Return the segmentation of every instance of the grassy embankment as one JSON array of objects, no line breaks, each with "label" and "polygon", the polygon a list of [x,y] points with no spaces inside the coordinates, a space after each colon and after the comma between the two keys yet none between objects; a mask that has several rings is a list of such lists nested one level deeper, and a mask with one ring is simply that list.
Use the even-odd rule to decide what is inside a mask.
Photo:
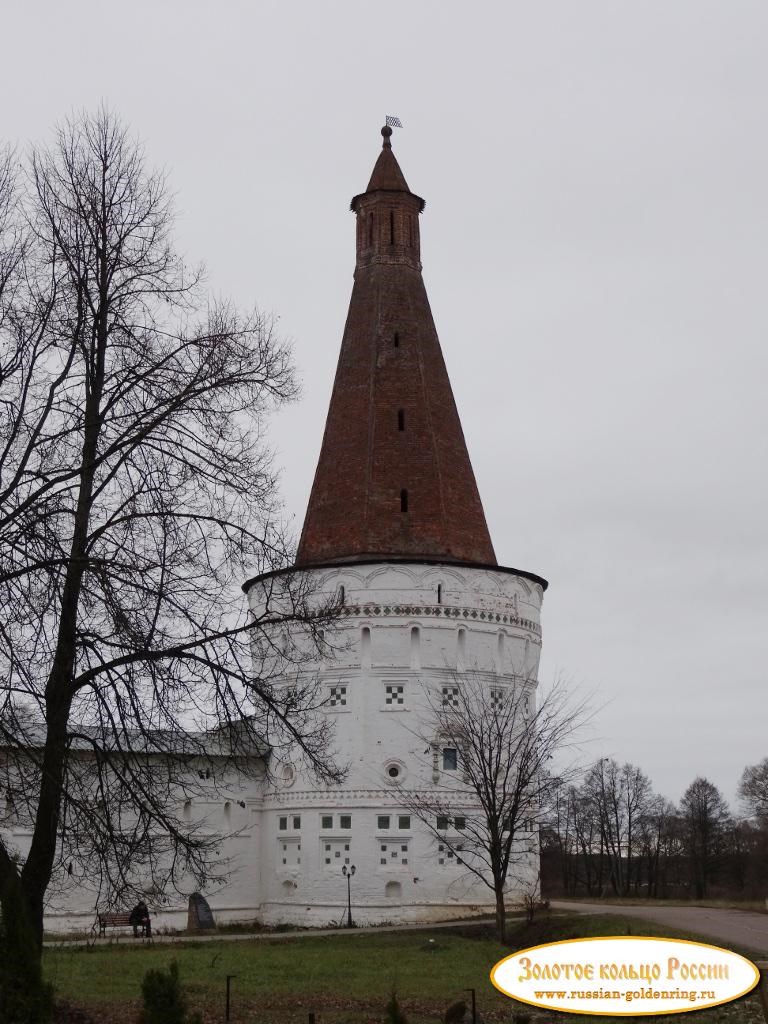
[{"label": "grassy embankment", "polygon": [[[625,917],[553,916],[512,930],[510,947],[502,947],[488,929],[387,933],[361,931],[342,936],[303,936],[281,941],[261,940],[163,945],[124,944],[48,949],[45,954],[46,970],[60,997],[83,1008],[98,1024],[131,1024],[136,1019],[141,980],[146,970],[177,961],[191,1007],[202,1010],[207,1024],[219,1024],[223,1019],[225,976],[234,973],[232,1024],[258,1021],[265,1024],[307,1024],[309,1010],[316,1012],[318,1024],[366,1024],[381,1021],[388,996],[394,987],[411,1024],[438,1024],[447,1005],[467,996],[465,989],[476,987],[479,1011],[486,1022],[512,1022],[540,1024],[571,1021],[583,1024],[584,1017],[542,1011],[510,1001],[491,986],[488,977],[492,965],[514,949],[563,938],[642,933],[643,924]],[[696,1012],[695,1024],[763,1024],[758,999],[754,996],[732,1005]],[[680,1024],[680,1015],[633,1019]],[[627,1018],[600,1018],[602,1022],[619,1021],[626,1024]],[[662,934],[676,935],[667,928]]]}]

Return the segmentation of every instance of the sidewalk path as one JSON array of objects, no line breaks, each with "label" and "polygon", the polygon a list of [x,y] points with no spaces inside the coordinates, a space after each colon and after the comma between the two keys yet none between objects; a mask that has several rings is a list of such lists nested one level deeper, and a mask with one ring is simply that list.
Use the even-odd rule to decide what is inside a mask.
[{"label": "sidewalk path", "polygon": [[[315,929],[303,929],[283,932],[267,931],[248,933],[230,933],[153,935],[151,942],[157,944],[252,941],[257,940],[277,941],[330,936],[372,935],[387,932],[428,931],[440,929],[475,927],[494,923],[492,916],[467,920],[430,923],[421,923],[353,928]],[[141,943],[126,931],[103,939],[82,938],[47,940],[42,944],[46,948],[57,948],[93,945],[97,948],[112,944],[137,945]],[[510,913],[506,919],[510,921],[521,915]],[[142,945],[147,940],[141,940]]]},{"label": "sidewalk path", "polygon": [[562,912],[627,916],[664,925],[706,937],[726,946],[730,944],[749,949],[762,956],[768,956],[768,914],[731,909],[679,906],[617,905],[563,901],[551,901],[552,909]]}]

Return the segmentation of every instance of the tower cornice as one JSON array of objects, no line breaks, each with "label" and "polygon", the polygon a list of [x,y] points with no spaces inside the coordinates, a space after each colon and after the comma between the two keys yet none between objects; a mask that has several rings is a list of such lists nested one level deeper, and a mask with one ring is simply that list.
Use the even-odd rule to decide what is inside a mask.
[{"label": "tower cornice", "polygon": [[455,562],[444,560],[409,558],[404,557],[398,558],[354,558],[346,561],[342,560],[308,565],[294,565],[260,574],[250,578],[242,584],[242,590],[246,593],[255,584],[270,579],[303,571],[342,570],[346,567],[352,568],[360,566],[385,565],[407,565],[444,566],[448,568],[496,572],[519,577],[539,585],[543,594],[550,585],[545,578],[531,572],[497,564],[483,564],[472,562]]}]

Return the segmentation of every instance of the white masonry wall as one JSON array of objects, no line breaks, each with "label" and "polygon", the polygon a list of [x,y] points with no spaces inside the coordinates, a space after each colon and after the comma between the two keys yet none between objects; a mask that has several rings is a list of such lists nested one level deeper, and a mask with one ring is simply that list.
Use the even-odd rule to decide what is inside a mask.
[{"label": "white masonry wall", "polygon": [[[207,833],[236,834],[221,845],[230,872],[227,881],[204,892],[218,921],[260,919],[267,923],[330,925],[345,919],[348,889],[341,867],[356,865],[351,887],[353,918],[359,923],[425,921],[460,916],[491,909],[491,892],[451,858],[402,801],[400,788],[429,789],[433,784],[433,752],[424,740],[428,720],[425,687],[440,695],[442,686],[457,685],[463,672],[476,672],[491,685],[531,680],[533,701],[541,647],[540,610],[543,593],[538,583],[506,571],[408,563],[387,563],[312,570],[309,574],[319,602],[343,589],[345,610],[333,642],[337,654],[306,671],[318,675],[327,698],[325,713],[333,718],[338,759],[350,767],[343,786],[323,790],[294,763],[273,766],[282,781],[274,789],[252,779],[213,780],[210,798],[195,798],[180,816],[205,824]],[[58,932],[91,927],[97,895],[82,885],[52,896],[45,927]],[[186,897],[168,894],[165,901],[149,900],[157,927],[186,925]],[[23,857],[28,841],[27,829],[0,808],[0,826]],[[267,588],[273,601],[283,585],[278,577],[250,587],[249,604],[257,614]],[[534,880],[538,870],[537,854],[526,856],[522,875]],[[389,816],[389,828],[378,819]]]},{"label": "white masonry wall", "polygon": [[[252,777],[224,770],[224,759],[212,758],[203,762],[192,761],[189,766],[191,784],[187,795],[180,790],[173,811],[184,822],[201,829],[202,834],[213,838],[227,836],[220,845],[220,858],[214,866],[215,873],[226,876],[223,881],[210,884],[204,893],[212,907],[217,922],[258,919],[261,907],[260,827],[264,786],[259,760],[255,758]],[[106,910],[109,894],[99,886],[99,879],[91,877],[73,860],[71,876],[59,871],[49,888],[44,919],[44,928],[48,934],[91,933],[95,922],[97,906]],[[183,892],[154,893],[146,890],[144,895],[152,913],[154,929],[185,929],[187,924],[187,898],[197,887],[191,877],[180,881]],[[7,796],[0,808],[0,833],[6,846],[22,860],[26,856],[32,836],[31,824],[17,812]],[[124,899],[116,909],[127,911],[132,907]],[[212,777],[202,781],[199,773],[203,770]]]},{"label": "white masonry wall", "polygon": [[[423,741],[429,718],[424,688],[440,693],[443,685],[456,685],[464,671],[478,672],[492,685],[530,680],[534,700],[541,644],[540,610],[543,593],[539,584],[509,572],[464,567],[389,563],[311,570],[312,583],[320,599],[343,591],[344,613],[335,643],[337,656],[316,667],[327,695],[326,713],[333,717],[340,762],[350,764],[345,784],[330,791],[320,788],[295,765],[284,773],[290,777],[264,795],[261,826],[261,914],[264,921],[325,925],[341,922],[346,912],[347,884],[341,869],[344,864],[357,867],[352,884],[353,918],[360,923],[443,919],[489,909],[492,893],[446,853],[406,806],[398,793],[401,788],[425,789],[433,786],[433,753]],[[248,591],[252,610],[258,614],[264,594],[258,582]],[[523,871],[529,882],[538,874],[537,856],[530,855]],[[380,816],[389,816],[389,828],[381,827]],[[267,581],[274,599],[276,580]]]}]

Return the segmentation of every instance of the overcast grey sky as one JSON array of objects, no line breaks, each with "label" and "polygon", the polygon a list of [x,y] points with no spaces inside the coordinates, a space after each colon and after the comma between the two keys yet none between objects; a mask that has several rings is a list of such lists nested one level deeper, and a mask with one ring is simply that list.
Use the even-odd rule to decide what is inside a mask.
[{"label": "overcast grey sky", "polygon": [[492,2],[294,2],[171,0],[5,2],[3,16],[1,137],[19,144],[45,139],[52,124],[74,109],[106,101],[144,139],[149,162],[166,166],[178,196],[180,248],[192,259],[204,259],[214,290],[279,313],[304,380],[304,399],[273,422],[270,434],[284,469],[286,511],[300,529],[321,437],[351,287],[355,230],[348,200],[364,189],[380,144],[379,129],[387,112],[405,122],[392,141],[410,187],[428,201],[422,222],[424,274],[499,561],[545,576],[543,681],[559,670],[600,693],[595,752],[638,763],[665,795],[676,801],[696,774],[706,774],[732,800],[742,767],[768,755],[767,639],[768,561],[766,455],[768,180],[768,5],[737,0],[539,0]]}]

